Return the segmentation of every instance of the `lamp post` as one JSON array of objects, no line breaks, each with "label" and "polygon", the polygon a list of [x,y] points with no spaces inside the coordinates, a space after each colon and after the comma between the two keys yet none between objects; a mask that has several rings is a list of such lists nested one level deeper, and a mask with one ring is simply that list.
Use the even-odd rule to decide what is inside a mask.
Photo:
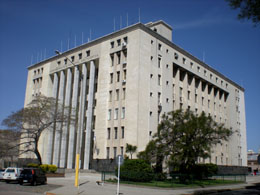
[{"label": "lamp post", "polygon": [[[79,172],[80,154],[80,137],[82,130],[83,125],[82,124],[83,121],[80,121],[79,123],[78,129],[79,129],[77,137],[77,141],[76,156],[76,161],[75,178],[75,187],[79,187]],[[80,98],[80,104],[81,106],[79,108],[79,120],[81,120],[82,116],[83,108],[82,109],[83,95],[83,78],[84,76],[81,71],[80,74],[81,87]],[[75,68],[76,66],[66,55],[65,57]],[[61,51],[55,50],[55,53],[58,55],[62,55]]]}]

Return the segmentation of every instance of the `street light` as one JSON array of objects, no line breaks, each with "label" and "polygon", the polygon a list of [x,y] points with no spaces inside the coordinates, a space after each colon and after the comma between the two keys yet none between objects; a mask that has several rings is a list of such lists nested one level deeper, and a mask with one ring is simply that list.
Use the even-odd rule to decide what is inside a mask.
[{"label": "street light", "polygon": [[[77,138],[77,142],[76,155],[76,161],[75,178],[75,187],[79,187],[79,169],[80,153],[80,137],[82,130],[83,127],[82,122],[84,121],[80,121],[79,123],[79,130]],[[83,101],[83,78],[84,76],[81,71],[80,74],[81,87],[80,98],[80,105],[81,105],[79,109],[80,109],[79,118],[79,120],[81,120],[82,116],[83,108],[82,109]],[[72,65],[76,67],[76,66],[66,55],[65,57],[66,59],[71,62]],[[61,51],[55,50],[55,53],[58,55],[62,55]]]}]

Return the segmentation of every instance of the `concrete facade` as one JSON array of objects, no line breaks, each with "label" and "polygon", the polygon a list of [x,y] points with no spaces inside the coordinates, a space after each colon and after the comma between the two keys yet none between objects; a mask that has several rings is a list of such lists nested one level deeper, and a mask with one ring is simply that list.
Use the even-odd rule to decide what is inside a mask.
[{"label": "concrete facade", "polygon": [[[144,150],[147,143],[152,139],[152,135],[156,132],[160,117],[163,113],[178,109],[190,109],[197,113],[204,112],[211,115],[218,122],[223,123],[235,132],[229,141],[215,147],[210,159],[205,161],[223,165],[247,166],[246,129],[244,95],[244,89],[220,73],[171,42],[172,38],[172,28],[162,21],[145,24],[140,23],[133,25],[70,50],[29,67],[25,101],[25,107],[37,95],[53,96],[65,105],[71,105],[78,116],[78,124],[67,127],[61,127],[61,133],[55,133],[55,129],[45,132],[41,137],[39,146],[43,159],[43,163],[55,164],[60,167],[75,168],[75,156],[76,148],[79,143],[81,158],[81,168],[88,170],[90,159],[109,159],[121,154],[125,154],[126,143],[137,146],[138,152]],[[77,144],[77,135],[80,135],[80,142]]]}]

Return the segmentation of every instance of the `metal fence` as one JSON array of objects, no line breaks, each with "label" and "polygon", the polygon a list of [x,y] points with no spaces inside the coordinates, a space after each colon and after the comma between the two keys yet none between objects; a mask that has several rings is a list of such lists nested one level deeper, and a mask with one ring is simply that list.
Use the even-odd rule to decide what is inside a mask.
[{"label": "metal fence", "polygon": [[[225,182],[223,183],[230,181],[231,183],[234,182],[246,182],[246,174],[221,174],[211,176],[206,179],[202,179],[200,180],[195,177],[191,175],[177,174],[170,174],[172,175],[167,175],[165,182],[166,180],[166,182],[174,184],[175,183],[181,183],[181,178],[186,177],[184,176],[189,176],[189,183],[195,183],[202,182],[209,185],[215,183],[216,185],[216,181]],[[104,181],[113,180],[117,179],[115,172],[101,172],[101,180]],[[161,181],[159,181],[154,180],[155,186],[157,182],[159,183]],[[124,182],[128,183],[127,181]],[[156,174],[155,177],[156,179]],[[129,183],[131,183],[130,181]]]}]

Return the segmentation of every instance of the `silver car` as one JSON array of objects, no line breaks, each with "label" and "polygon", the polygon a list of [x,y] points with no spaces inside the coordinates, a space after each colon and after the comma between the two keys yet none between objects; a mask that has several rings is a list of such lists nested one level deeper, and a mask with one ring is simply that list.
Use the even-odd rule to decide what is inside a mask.
[{"label": "silver car", "polygon": [[3,174],[3,179],[7,182],[5,183],[9,183],[11,181],[18,181],[20,176],[20,174],[23,169],[21,168],[11,167],[7,167],[9,168],[6,168],[4,173]]}]

